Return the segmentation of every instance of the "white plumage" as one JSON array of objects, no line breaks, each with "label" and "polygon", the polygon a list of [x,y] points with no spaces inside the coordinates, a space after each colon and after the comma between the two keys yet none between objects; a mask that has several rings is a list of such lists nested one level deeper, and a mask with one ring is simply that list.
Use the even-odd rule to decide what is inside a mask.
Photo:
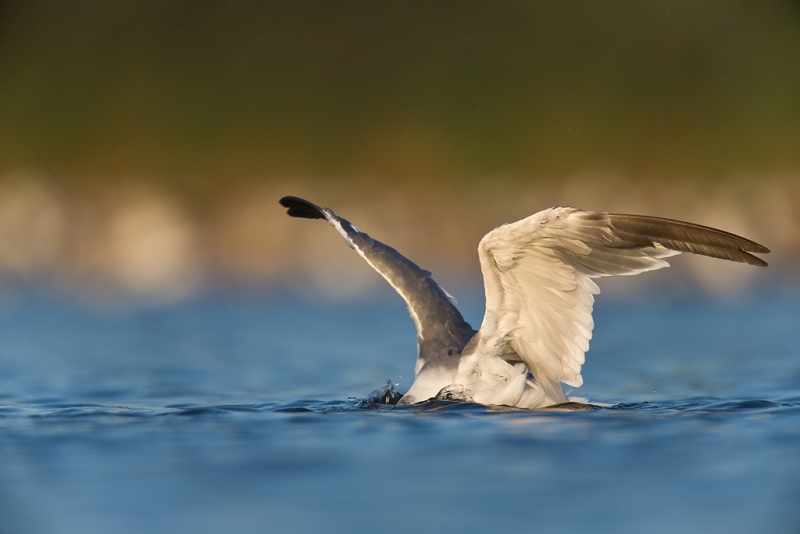
[{"label": "white plumage", "polygon": [[424,271],[391,248],[367,236],[329,210],[293,197],[285,197],[281,202],[294,217],[325,218],[367,262],[385,278],[405,300],[417,328],[419,350],[415,381],[400,403],[420,402],[435,397],[479,402],[484,404],[534,408],[567,402],[560,383],[579,388],[583,382],[581,371],[593,330],[592,307],[599,288],[592,279],[601,276],[632,275],[669,266],[665,259],[684,251],[761,266],[768,264],[748,252],[768,253],[768,248],[736,235],[703,226],[661,218],[582,211],[567,207],[551,208],[493,230],[482,239],[478,248],[486,295],[486,311],[479,332],[472,330],[440,287]]}]

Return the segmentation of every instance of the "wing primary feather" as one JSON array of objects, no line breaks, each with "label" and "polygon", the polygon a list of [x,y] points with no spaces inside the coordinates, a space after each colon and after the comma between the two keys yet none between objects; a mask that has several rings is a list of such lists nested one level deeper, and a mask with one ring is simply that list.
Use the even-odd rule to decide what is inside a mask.
[{"label": "wing primary feather", "polygon": [[729,260],[761,267],[768,267],[767,262],[747,252],[736,249],[703,244],[665,239],[662,239],[658,242],[663,246],[669,249],[683,252],[687,252],[716,258]]},{"label": "wing primary feather", "polygon": [[325,216],[321,208],[312,203],[298,197],[290,196],[286,196],[280,199],[280,204],[288,209],[287,214],[292,217],[314,219],[324,219]]},{"label": "wing primary feather", "polygon": [[768,266],[767,262],[747,253],[752,252],[764,254],[771,252],[768,248],[755,242],[737,235],[717,229],[691,223],[664,218],[621,214],[608,214],[609,220],[614,233],[621,239],[626,240],[641,246],[650,246],[656,242],[667,248],[741,262],[759,266]]}]

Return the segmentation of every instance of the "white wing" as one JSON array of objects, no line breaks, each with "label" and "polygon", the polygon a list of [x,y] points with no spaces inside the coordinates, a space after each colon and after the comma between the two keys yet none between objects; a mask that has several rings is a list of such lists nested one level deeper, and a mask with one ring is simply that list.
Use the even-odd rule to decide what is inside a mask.
[{"label": "white wing", "polygon": [[500,355],[509,362],[522,361],[527,365],[551,402],[565,402],[559,381],[578,388],[582,383],[581,368],[592,335],[593,321],[591,316],[594,297],[600,290],[591,278],[613,275],[631,275],[668,266],[664,258],[686,251],[763,266],[767,263],[745,251],[770,252],[765,247],[729,233],[689,223],[659,218],[582,211],[566,207],[557,207],[540,212],[520,221],[497,228],[484,237],[478,247],[486,294],[486,313],[479,332],[479,352],[488,355]]}]

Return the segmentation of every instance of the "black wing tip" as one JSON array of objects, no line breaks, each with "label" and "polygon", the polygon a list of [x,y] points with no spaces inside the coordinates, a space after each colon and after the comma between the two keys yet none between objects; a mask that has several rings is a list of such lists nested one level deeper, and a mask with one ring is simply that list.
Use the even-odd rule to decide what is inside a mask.
[{"label": "black wing tip", "polygon": [[292,217],[312,219],[324,219],[325,217],[322,211],[319,207],[308,201],[298,197],[292,196],[286,196],[280,199],[280,204],[288,209],[287,214]]}]

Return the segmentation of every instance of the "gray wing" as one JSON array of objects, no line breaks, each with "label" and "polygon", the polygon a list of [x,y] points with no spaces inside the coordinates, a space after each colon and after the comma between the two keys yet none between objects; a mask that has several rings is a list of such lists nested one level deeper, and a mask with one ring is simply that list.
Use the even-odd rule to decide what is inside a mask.
[{"label": "gray wing", "polygon": [[288,208],[288,216],[313,219],[325,219],[363,259],[385,279],[405,301],[417,331],[419,359],[416,367],[417,371],[423,366],[424,360],[444,349],[452,348],[460,351],[476,332],[465,320],[451,301],[451,297],[432,279],[430,272],[422,269],[392,248],[359,231],[356,227],[327,208],[322,208],[298,197],[287,196],[280,200],[281,205]]}]

